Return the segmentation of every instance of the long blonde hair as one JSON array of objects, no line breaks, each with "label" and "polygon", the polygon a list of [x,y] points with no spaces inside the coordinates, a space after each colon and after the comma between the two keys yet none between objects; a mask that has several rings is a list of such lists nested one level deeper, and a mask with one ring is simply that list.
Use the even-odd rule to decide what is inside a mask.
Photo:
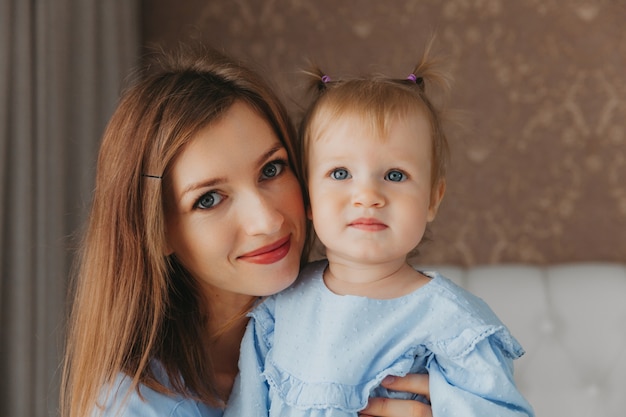
[{"label": "long blonde hair", "polygon": [[[212,404],[218,403],[213,367],[209,359],[210,342],[206,322],[207,309],[200,297],[196,281],[174,257],[166,257],[162,175],[167,173],[170,163],[197,131],[221,117],[235,101],[244,101],[268,121],[292,158],[294,132],[286,111],[268,84],[250,69],[214,50],[186,47],[169,54],[163,53],[149,63],[141,78],[124,93],[104,133],[98,159],[95,189],[91,211],[77,263],[62,382],[61,411],[65,417],[83,417],[94,412],[103,388],[111,384],[121,371],[132,378],[132,388],[142,384],[160,392],[176,393]],[[163,385],[155,375],[149,363],[155,359],[160,361],[169,378],[171,389]],[[292,159],[292,167],[299,177],[299,170]]]}]

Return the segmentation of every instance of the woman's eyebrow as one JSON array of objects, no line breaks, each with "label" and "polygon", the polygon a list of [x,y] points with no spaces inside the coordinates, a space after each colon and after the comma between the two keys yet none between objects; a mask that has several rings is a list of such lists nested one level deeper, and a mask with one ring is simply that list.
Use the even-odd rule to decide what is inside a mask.
[{"label": "woman's eyebrow", "polygon": [[[227,181],[227,177],[218,177],[200,181],[188,185],[182,190],[180,199],[181,201],[186,194],[202,188],[209,188],[223,183]],[[257,159],[256,163],[257,167],[263,165],[271,156],[285,148],[282,144],[278,143],[264,153]]]},{"label": "woman's eyebrow", "polygon": [[283,145],[279,143],[277,143],[271,148],[257,159],[257,164],[258,166],[262,165],[273,155],[283,149],[285,149]]},{"label": "woman's eyebrow", "polygon": [[226,177],[219,177],[217,178],[213,178],[208,180],[204,180],[190,184],[183,189],[181,193],[181,201],[185,195],[198,189],[204,188],[208,188],[213,187],[219,184],[226,182]]}]

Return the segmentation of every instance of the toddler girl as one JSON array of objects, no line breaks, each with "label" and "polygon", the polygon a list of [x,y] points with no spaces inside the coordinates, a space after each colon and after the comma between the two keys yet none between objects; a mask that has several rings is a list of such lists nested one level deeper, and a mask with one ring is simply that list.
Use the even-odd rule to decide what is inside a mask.
[{"label": "toddler girl", "polygon": [[404,396],[379,387],[384,377],[429,372],[433,416],[534,416],[532,409],[514,385],[512,361],[522,355],[524,350],[485,303],[437,273],[421,271],[406,263],[408,254],[421,242],[428,223],[434,219],[445,192],[445,172],[449,148],[442,127],[442,116],[425,91],[433,84],[447,80],[427,51],[408,79],[369,78],[334,81],[321,72],[313,74],[319,94],[304,118],[301,128],[301,161],[308,190],[308,213],[327,258],[307,265],[294,285],[280,294],[269,297],[254,309],[241,347],[240,370],[226,415],[241,416],[294,416],[355,416],[366,404],[369,396]]}]

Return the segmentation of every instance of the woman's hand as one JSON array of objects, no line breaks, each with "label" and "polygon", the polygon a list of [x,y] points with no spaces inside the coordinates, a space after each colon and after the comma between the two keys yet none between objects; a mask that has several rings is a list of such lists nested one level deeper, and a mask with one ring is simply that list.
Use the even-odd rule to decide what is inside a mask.
[{"label": "woman's hand", "polygon": [[[428,405],[416,400],[406,400],[383,398],[369,398],[368,406],[358,414],[363,417],[369,416],[388,417],[432,417],[431,407]],[[407,392],[422,395],[429,398],[429,382],[427,374],[410,374],[404,377],[387,377],[383,380],[381,385],[390,390]]]}]

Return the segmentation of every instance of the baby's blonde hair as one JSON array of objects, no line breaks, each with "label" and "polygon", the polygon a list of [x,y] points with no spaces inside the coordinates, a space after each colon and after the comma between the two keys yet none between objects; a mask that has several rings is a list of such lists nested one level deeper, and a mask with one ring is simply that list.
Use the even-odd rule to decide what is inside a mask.
[{"label": "baby's blonde hair", "polygon": [[[310,90],[314,92],[314,101],[305,113],[300,126],[298,152],[304,183],[308,183],[308,170],[307,151],[310,143],[321,135],[327,127],[337,120],[348,115],[357,116],[365,123],[369,124],[372,130],[385,137],[391,123],[395,120],[409,118],[414,114],[425,115],[430,125],[432,140],[431,192],[435,192],[438,184],[445,179],[449,158],[449,150],[448,141],[443,128],[444,111],[436,106],[433,99],[427,91],[433,86],[440,87],[440,91],[445,93],[449,90],[451,77],[443,68],[441,59],[430,56],[434,37],[428,43],[420,60],[405,80],[380,76],[334,80],[319,68],[304,72],[311,78]],[[306,199],[308,205],[308,195],[305,188]]]}]

